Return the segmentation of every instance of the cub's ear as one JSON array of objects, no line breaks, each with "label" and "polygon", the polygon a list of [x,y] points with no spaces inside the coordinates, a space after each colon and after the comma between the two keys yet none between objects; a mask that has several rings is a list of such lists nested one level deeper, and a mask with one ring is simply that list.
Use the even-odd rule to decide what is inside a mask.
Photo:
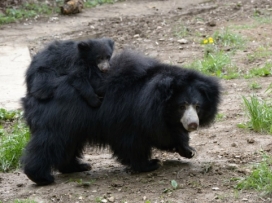
[{"label": "cub's ear", "polygon": [[91,47],[90,46],[88,43],[84,42],[79,42],[78,45],[78,49],[82,51],[86,51],[87,50]]},{"label": "cub's ear", "polygon": [[114,44],[115,42],[111,39],[109,39],[107,40],[109,45],[111,48],[112,49],[114,49]]}]

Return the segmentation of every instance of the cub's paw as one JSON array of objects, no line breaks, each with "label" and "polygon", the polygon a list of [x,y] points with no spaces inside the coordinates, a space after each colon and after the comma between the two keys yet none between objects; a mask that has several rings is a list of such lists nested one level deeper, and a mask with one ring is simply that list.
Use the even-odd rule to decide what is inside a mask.
[{"label": "cub's paw", "polygon": [[96,108],[100,107],[102,102],[101,101],[98,96],[90,98],[87,99],[88,105],[94,108]]}]

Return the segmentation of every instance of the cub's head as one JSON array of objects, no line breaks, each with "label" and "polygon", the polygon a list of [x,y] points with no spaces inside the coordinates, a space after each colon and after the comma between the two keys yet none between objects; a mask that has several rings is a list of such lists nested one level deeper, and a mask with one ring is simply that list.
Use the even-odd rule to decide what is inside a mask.
[{"label": "cub's head", "polygon": [[79,51],[80,57],[82,57],[84,61],[88,64],[92,66],[96,66],[99,70],[103,72],[107,72],[109,70],[110,64],[109,62],[114,50],[114,42],[112,39],[106,38],[101,38],[99,39],[95,39],[78,42],[77,47]]}]

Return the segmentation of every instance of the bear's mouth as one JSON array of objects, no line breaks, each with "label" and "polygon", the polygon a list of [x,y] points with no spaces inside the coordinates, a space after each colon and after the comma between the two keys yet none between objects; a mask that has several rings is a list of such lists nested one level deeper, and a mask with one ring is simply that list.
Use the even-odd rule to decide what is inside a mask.
[{"label": "bear's mouth", "polygon": [[103,60],[101,61],[97,64],[97,65],[100,71],[104,73],[108,71],[110,67],[109,61],[107,60]]},{"label": "bear's mouth", "polygon": [[195,105],[190,105],[192,104],[184,106],[185,110],[180,120],[180,121],[185,129],[189,132],[191,132],[197,130],[199,125],[199,120],[197,112]]}]

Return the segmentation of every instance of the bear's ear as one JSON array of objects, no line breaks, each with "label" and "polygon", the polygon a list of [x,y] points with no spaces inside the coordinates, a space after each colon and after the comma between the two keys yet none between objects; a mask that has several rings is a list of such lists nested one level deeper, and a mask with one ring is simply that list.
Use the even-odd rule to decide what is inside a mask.
[{"label": "bear's ear", "polygon": [[114,49],[114,44],[115,42],[111,39],[109,39],[107,40],[109,45],[111,48],[112,49]]},{"label": "bear's ear", "polygon": [[206,78],[206,80],[204,81],[198,81],[195,83],[196,87],[208,101],[217,101],[218,103],[219,99],[221,90],[221,87],[217,79],[213,78]]},{"label": "bear's ear", "polygon": [[88,43],[84,42],[79,42],[78,45],[78,49],[82,51],[86,51],[87,50],[91,47],[90,46]]},{"label": "bear's ear", "polygon": [[159,91],[161,96],[163,97],[165,101],[169,100],[172,96],[173,94],[174,78],[172,77],[163,77],[165,78],[160,78],[160,79],[157,84],[157,87]]}]

